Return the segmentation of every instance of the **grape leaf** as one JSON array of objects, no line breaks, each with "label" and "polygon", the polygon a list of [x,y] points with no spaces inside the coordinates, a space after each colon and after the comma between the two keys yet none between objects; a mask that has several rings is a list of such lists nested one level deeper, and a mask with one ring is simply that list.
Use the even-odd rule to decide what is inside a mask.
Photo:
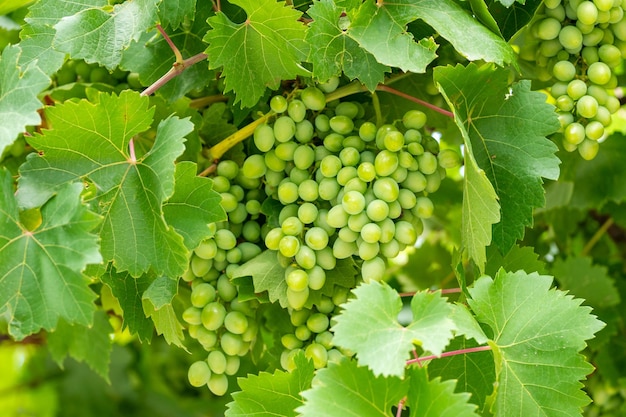
[{"label": "grape leaf", "polygon": [[151,320],[147,318],[144,312],[142,300],[142,296],[147,289],[154,278],[147,274],[134,278],[127,272],[117,272],[110,264],[108,269],[100,278],[103,282],[111,288],[112,293],[117,299],[123,311],[123,325],[125,329],[127,326],[131,334],[136,334],[140,341],[145,342],[150,342],[154,331],[154,326]]},{"label": "grape leaf", "polygon": [[53,27],[57,30],[53,44],[55,48],[63,52],[69,53],[72,58],[84,59],[88,63],[96,62],[110,70],[118,66],[122,58],[122,51],[130,46],[132,41],[138,41],[141,34],[157,22],[157,5],[161,0],[136,0],[115,5],[111,10],[110,6],[84,9],[77,13],[63,18]]},{"label": "grape leaf", "polygon": [[[146,86],[151,85],[171,69],[175,61],[175,56],[170,46],[162,36],[155,39],[155,31],[143,33],[138,41],[132,43],[123,53],[120,66],[128,70],[138,73],[141,83]],[[207,45],[201,39],[206,30],[206,20],[212,11],[210,2],[202,2],[197,8],[195,19],[189,28],[184,28],[168,31],[168,35],[172,41],[178,48],[184,58],[190,57],[203,52]],[[215,76],[208,68],[207,64],[199,64],[188,66],[184,71],[159,89],[159,94],[164,97],[170,102],[176,100],[193,89],[201,89]]]},{"label": "grape leaf", "polygon": [[163,274],[173,277],[179,276],[187,267],[187,251],[181,236],[163,220],[162,204],[174,191],[175,158],[183,152],[183,136],[192,130],[193,126],[189,121],[172,117],[160,122],[153,147],[149,152],[135,160],[130,156],[128,148],[132,136],[149,128],[153,111],[148,108],[148,98],[131,91],[125,91],[120,96],[101,94],[99,102],[94,104],[83,100],[77,103],[69,102],[47,109],[47,118],[53,128],[28,140],[42,155],[33,154],[22,167],[18,197],[24,206],[31,206],[54,191],[61,184],[87,177],[97,186],[98,194],[91,202],[105,218],[100,231],[102,256],[108,261],[113,260],[118,271],[128,271],[135,277],[153,268],[156,274]]},{"label": "grape leaf", "polygon": [[95,371],[109,383],[109,368],[110,356],[112,348],[112,340],[110,336],[113,330],[108,320],[108,316],[103,311],[96,311],[92,326],[71,325],[63,320],[59,320],[58,326],[54,332],[48,333],[47,338],[47,345],[53,359],[61,366],[68,355],[79,361],[84,361]]},{"label": "grape leaf", "polygon": [[[487,408],[489,396],[493,393],[496,379],[493,352],[487,351],[480,351],[459,355],[455,355],[434,360],[429,362],[427,368],[430,376],[438,376],[445,380],[452,379],[457,380],[457,392],[468,392],[472,394],[470,401],[479,406],[480,411]],[[462,337],[457,337],[451,341],[448,350],[459,350],[477,347],[479,345],[472,340],[468,340]]]},{"label": "grape leaf", "polygon": [[485,0],[488,8],[495,21],[496,21],[505,39],[510,40],[517,32],[528,24],[534,15],[538,7],[542,4],[542,0],[526,0],[521,4],[515,4],[510,0],[506,1],[512,5],[506,6],[501,0]]},{"label": "grape leaf", "polygon": [[163,210],[166,222],[176,230],[184,239],[185,246],[191,251],[210,235],[209,224],[227,219],[225,213],[220,204],[221,199],[220,194],[212,190],[212,181],[207,178],[196,176],[197,164],[189,162],[180,162],[176,164],[174,194],[163,204]]},{"label": "grape leaf", "polygon": [[318,370],[312,382],[312,387],[301,394],[305,399],[304,405],[295,410],[303,417],[339,417],[352,416],[357,417],[366,416],[371,417],[382,416],[387,417],[391,416],[391,407],[397,404],[406,394],[408,387],[404,380],[396,377],[375,377],[367,367],[358,367],[355,361],[343,358],[339,363],[332,362],[325,368]]},{"label": "grape leaf", "polygon": [[75,0],[71,1],[61,0],[47,0],[34,2],[29,8],[29,12],[25,19],[27,23],[20,34],[22,40],[19,45],[24,49],[19,61],[22,66],[37,60],[37,64],[44,73],[49,76],[56,72],[62,66],[66,54],[53,48],[53,41],[56,31],[53,26],[63,17],[73,15],[83,10],[94,7],[101,7],[108,4],[107,0]]},{"label": "grape leaf", "polygon": [[283,3],[272,0],[234,0],[230,2],[246,10],[247,20],[240,24],[233,23],[223,12],[218,12],[207,20],[212,29],[208,31],[204,39],[209,45],[206,51],[211,69],[223,68],[225,92],[234,91],[236,95],[235,104],[240,103],[242,107],[252,107],[264,93],[266,88],[277,89],[282,80],[294,78],[299,75],[305,76],[309,73],[299,63],[306,58],[308,52],[304,37],[306,27],[298,21],[302,13]]},{"label": "grape leaf", "polygon": [[166,1],[162,1],[159,5],[159,17],[163,27],[169,27],[172,29],[176,29],[187,20],[192,21],[195,19],[196,5],[196,0],[168,0]]},{"label": "grape leaf", "polygon": [[559,126],[556,114],[546,102],[545,95],[530,90],[530,82],[525,80],[508,87],[508,70],[499,69],[489,64],[481,66],[472,63],[467,66],[441,67],[435,69],[435,78],[447,98],[463,134],[467,145],[469,137],[472,145],[469,150],[495,189],[501,205],[501,221],[493,227],[493,241],[505,254],[524,233],[524,227],[532,225],[532,208],[542,206],[545,202],[542,178],[555,179],[559,176],[559,160],[554,154],[557,148],[546,136],[557,131]]},{"label": "grape leaf", "polygon": [[440,354],[453,336],[454,323],[451,319],[452,308],[439,292],[417,292],[410,303],[414,321],[405,327],[400,324],[397,317],[402,308],[402,301],[397,292],[388,285],[373,281],[367,284],[363,284],[352,291],[356,297],[344,304],[342,312],[334,318],[335,322],[332,328],[334,334],[333,343],[338,346],[355,352],[360,365],[367,365],[375,375],[404,377],[406,362],[410,357],[410,353],[417,344],[436,355]]},{"label": "grape leaf", "polygon": [[606,267],[599,265],[593,265],[591,258],[571,256],[565,259],[557,259],[554,263],[552,272],[562,289],[567,290],[575,296],[584,298],[589,305],[595,308],[603,308],[619,304],[620,300],[619,292],[615,286],[615,281],[607,273]]},{"label": "grape leaf", "polygon": [[509,417],[535,415],[553,416],[578,415],[589,400],[581,389],[582,385],[579,381],[592,371],[593,367],[578,352],[586,346],[585,342],[605,325],[590,314],[592,308],[580,306],[583,300],[574,298],[561,290],[550,289],[552,278],[535,273],[529,274],[522,271],[512,273],[501,270],[494,279],[485,276],[477,280],[469,291],[472,298],[467,301],[479,321],[491,329],[498,387],[492,412]]},{"label": "grape leaf", "polygon": [[591,209],[601,209],[609,200],[618,203],[626,201],[626,182],[622,179],[626,178],[626,167],[621,156],[626,152],[626,136],[614,132],[603,142],[598,154],[592,161],[582,160],[578,154],[561,152],[559,156],[563,161],[563,170],[559,183],[573,182],[573,188],[570,199],[567,204],[568,207],[586,210]]},{"label": "grape leaf", "polygon": [[39,124],[41,119],[37,111],[41,108],[42,104],[37,95],[49,85],[50,80],[38,67],[35,62],[21,67],[18,63],[21,51],[20,47],[10,45],[3,50],[0,60],[0,155],[11,145],[19,134],[25,131],[26,126]]},{"label": "grape leaf", "polygon": [[451,316],[456,328],[455,335],[463,335],[468,339],[473,338],[477,343],[482,344],[486,343],[488,339],[481,328],[480,325],[475,318],[464,304],[452,304],[453,308],[453,312]]},{"label": "grape leaf", "polygon": [[387,66],[397,67],[406,72],[423,73],[436,56],[435,52],[437,45],[432,38],[422,40],[415,42],[412,34],[407,31],[406,25],[418,17],[405,10],[396,3],[388,3],[384,2],[380,5],[374,2],[366,2],[354,13],[349,13],[350,21],[348,33],[359,45],[374,56],[377,61]]},{"label": "grape leaf", "polygon": [[407,394],[410,417],[427,417],[431,416],[444,417],[478,417],[475,411],[477,406],[468,402],[470,394],[466,392],[460,393],[454,393],[456,382],[452,380],[441,381],[440,377],[429,381],[426,368],[414,367],[409,371],[410,379],[409,389]]},{"label": "grape leaf", "polygon": [[13,193],[13,182],[10,173],[3,169],[0,173],[0,275],[0,316],[6,314],[9,321],[9,332],[15,339],[20,340],[42,329],[51,330],[55,328],[60,317],[70,324],[90,325],[93,319],[95,294],[89,287],[89,280],[82,273],[87,264],[100,263],[102,258],[99,252],[97,235],[91,233],[102,220],[80,203],[79,196],[82,190],[82,184],[68,184],[58,189],[57,194],[41,207],[41,224],[34,230],[28,230],[20,224],[17,203]]},{"label": "grape leaf", "polygon": [[160,276],[153,280],[142,296],[142,300],[149,300],[156,310],[171,304],[178,291],[178,279],[174,279],[164,276]]},{"label": "grape leaf", "polygon": [[310,24],[305,36],[305,41],[313,46],[310,50],[307,60],[313,64],[313,76],[321,81],[326,81],[331,77],[343,73],[352,80],[357,78],[372,92],[378,84],[383,82],[385,73],[391,71],[389,67],[378,62],[374,56],[359,46],[357,42],[350,37],[348,32],[343,30],[338,23],[343,10],[336,5],[332,0],[322,0],[314,3],[307,12],[313,20]]},{"label": "grape leaf", "polygon": [[[481,24],[466,10],[452,0],[400,0],[392,2],[379,2],[383,5],[372,2],[365,2],[355,15],[349,14],[352,20],[349,31],[354,39],[364,48],[374,55],[380,63],[404,69],[413,67],[410,60],[416,59],[414,50],[416,47],[406,29],[408,23],[421,19],[452,44],[458,52],[469,60],[482,60],[499,64],[515,62],[516,56],[511,47],[500,37]],[[417,54],[420,63],[418,67],[425,66],[424,59],[427,55]],[[434,43],[431,39],[423,42],[427,49],[431,49]]]},{"label": "grape leaf", "polygon": [[278,370],[273,373],[261,372],[257,375],[250,374],[245,378],[238,378],[238,383],[241,390],[232,394],[233,401],[227,404],[228,409],[225,413],[225,417],[245,417],[253,415],[259,417],[296,416],[295,409],[303,403],[301,393],[310,387],[314,372],[313,363],[305,358],[304,354],[298,354],[294,359],[296,367],[290,373]]},{"label": "grape leaf", "polygon": [[508,253],[504,257],[494,246],[487,247],[487,261],[484,271],[486,275],[494,276],[500,268],[509,271],[523,270],[529,273],[534,272],[542,273],[545,272],[545,263],[538,259],[539,255],[535,253],[532,247],[527,246],[521,247],[515,244]]},{"label": "grape leaf", "polygon": [[183,330],[184,328],[178,319],[173,307],[171,304],[166,304],[160,308],[156,308],[149,298],[143,297],[143,307],[146,316],[151,318],[154,323],[157,333],[157,334],[162,335],[168,344],[172,344],[185,350],[187,350],[183,344],[184,337]]}]

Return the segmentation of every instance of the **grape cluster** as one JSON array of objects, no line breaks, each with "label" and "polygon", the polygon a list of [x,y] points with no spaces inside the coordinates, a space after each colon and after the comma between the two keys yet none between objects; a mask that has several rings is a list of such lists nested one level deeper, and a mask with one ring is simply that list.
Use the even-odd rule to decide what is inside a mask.
[{"label": "grape cluster", "polygon": [[[295,355],[301,351],[319,368],[350,352],[341,352],[332,345],[331,319],[348,297],[350,289],[335,283],[327,278],[337,266],[338,260],[353,260],[359,269],[362,281],[379,280],[383,277],[388,259],[396,256],[406,247],[415,244],[423,229],[422,220],[433,215],[433,204],[428,195],[436,191],[449,168],[461,162],[458,154],[450,150],[440,151],[438,142],[423,131],[427,116],[419,110],[408,111],[401,120],[378,127],[364,118],[364,106],[356,101],[326,102],[325,94],[338,86],[331,82],[325,85],[307,87],[288,97],[278,95],[271,98],[268,105],[274,116],[272,122],[259,125],[253,133],[248,154],[240,165],[231,160],[223,160],[217,165],[213,188],[222,195],[222,206],[228,214],[228,221],[216,225],[214,235],[195,249],[185,281],[192,282],[191,305],[185,312],[184,319],[190,326],[190,333],[209,353],[207,360],[194,363],[189,370],[189,380],[196,386],[207,384],[214,393],[220,394],[228,382],[225,376],[237,371],[237,367],[224,365],[245,354],[256,341],[258,334],[253,302],[238,302],[237,287],[230,282],[235,268],[265,250],[275,253],[277,263],[283,267],[286,298],[285,314],[289,314],[290,330],[282,329],[280,363],[284,369],[293,369]],[[231,339],[237,339],[237,349],[230,348]]]},{"label": "grape cluster", "polygon": [[221,205],[227,213],[229,220],[211,225],[213,235],[201,243],[192,254],[189,268],[182,279],[191,283],[191,306],[184,311],[183,320],[189,324],[189,333],[208,353],[206,360],[198,361],[190,366],[188,374],[190,383],[195,386],[207,385],[214,394],[223,395],[228,389],[228,376],[238,373],[241,357],[248,353],[257,336],[258,326],[255,315],[255,301],[239,301],[237,288],[231,281],[232,273],[236,267],[260,254],[263,249],[260,212],[261,204],[265,197],[260,180],[247,178],[242,175],[239,167],[234,161],[224,160],[217,165],[216,175],[213,179],[213,188],[222,195]]},{"label": "grape cluster", "polygon": [[54,75],[53,82],[55,86],[61,86],[77,82],[88,83],[100,83],[109,85],[115,87],[116,91],[122,91],[128,89],[141,89],[142,87],[137,73],[125,71],[118,68],[111,72],[104,67],[94,64],[89,64],[83,60],[71,59],[66,61],[58,71]]},{"label": "grape cluster", "polygon": [[529,29],[525,32],[520,50],[520,57],[535,64],[540,81],[552,83],[549,89],[558,111],[562,129],[563,147],[570,152],[577,149],[583,158],[589,160],[595,157],[599,148],[599,142],[605,134],[605,129],[611,122],[611,117],[621,106],[613,91],[617,86],[616,69],[626,55],[626,19],[622,0],[545,0]]}]

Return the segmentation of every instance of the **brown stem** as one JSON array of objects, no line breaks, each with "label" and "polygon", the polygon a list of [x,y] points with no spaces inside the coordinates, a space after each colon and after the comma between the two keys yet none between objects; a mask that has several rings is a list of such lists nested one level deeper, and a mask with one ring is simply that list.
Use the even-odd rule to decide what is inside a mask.
[{"label": "brown stem", "polygon": [[154,93],[164,85],[172,79],[179,75],[186,69],[192,65],[204,60],[208,57],[205,53],[200,53],[184,60],[179,64],[175,63],[169,71],[151,85],[144,90],[141,94],[143,96],[148,96]]},{"label": "brown stem", "polygon": [[420,358],[411,359],[406,361],[406,365],[411,365],[409,364],[418,363],[421,367],[421,363],[426,361],[440,358],[454,356],[469,353],[492,350],[492,347],[488,345],[482,346],[477,347],[458,350],[453,351],[445,352],[438,356],[434,355],[425,356]]},{"label": "brown stem", "polygon": [[182,55],[180,51],[176,46],[168,35],[164,30],[160,24],[157,24],[156,26],[158,30],[164,38],[174,53],[176,58],[176,63],[180,65],[183,61]]},{"label": "brown stem", "polygon": [[447,110],[438,107],[432,104],[400,91],[385,85],[381,84],[377,86],[376,90],[390,93],[414,102],[419,104],[439,113],[451,118],[455,118],[454,117],[453,113]]}]

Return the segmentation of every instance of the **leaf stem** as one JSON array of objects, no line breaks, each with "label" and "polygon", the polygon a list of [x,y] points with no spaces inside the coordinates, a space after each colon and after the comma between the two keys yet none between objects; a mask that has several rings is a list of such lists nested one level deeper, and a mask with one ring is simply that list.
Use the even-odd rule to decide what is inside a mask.
[{"label": "leaf stem", "polygon": [[238,143],[244,140],[253,134],[255,129],[260,125],[267,122],[272,117],[276,114],[272,110],[262,116],[258,119],[240,129],[236,132],[219,142],[208,150],[208,154],[209,160],[218,160],[230,149]]},{"label": "leaf stem", "polygon": [[581,256],[586,256],[592,249],[595,245],[608,230],[614,223],[614,219],[610,217],[604,222],[600,228],[599,228],[585,245],[581,252]]},{"label": "leaf stem", "polygon": [[367,91],[367,89],[364,85],[357,81],[354,81],[349,84],[345,85],[326,95],[326,102],[329,102],[340,99],[347,96],[358,93]]},{"label": "leaf stem", "polygon": [[165,31],[160,24],[157,24],[156,27],[170,47],[175,55],[177,64],[182,64],[183,62],[182,54]]},{"label": "leaf stem", "polygon": [[[445,289],[429,290],[430,292],[441,291],[442,294],[446,294],[461,293],[463,289],[459,288],[447,288]],[[413,296],[417,293],[415,292],[406,292],[402,293],[398,293],[400,297],[409,297]]]},{"label": "leaf stem", "polygon": [[192,65],[204,60],[208,57],[205,53],[200,53],[184,60],[180,64],[175,62],[170,70],[141,93],[141,96],[148,96],[154,93],[164,85],[172,79],[179,75],[186,69]]},{"label": "leaf stem", "polygon": [[376,126],[381,127],[384,121],[380,105],[380,101],[378,96],[375,92],[371,94],[372,103],[374,108],[376,120]]},{"label": "leaf stem", "polygon": [[417,362],[421,367],[421,363],[427,361],[440,358],[453,356],[470,353],[483,351],[487,351],[492,350],[491,346],[486,345],[472,348],[462,349],[453,351],[445,352],[438,356],[434,355],[430,355],[413,359],[407,360],[406,363],[407,366]]},{"label": "leaf stem", "polygon": [[405,397],[401,399],[398,404],[396,413],[396,417],[401,417],[403,409],[404,409],[404,405],[407,399],[407,397]]},{"label": "leaf stem", "polygon": [[379,84],[376,89],[378,91],[382,91],[390,93],[414,102],[446,116],[452,118],[454,117],[453,113],[449,111],[436,106],[432,104],[410,95],[402,92],[386,85]]}]

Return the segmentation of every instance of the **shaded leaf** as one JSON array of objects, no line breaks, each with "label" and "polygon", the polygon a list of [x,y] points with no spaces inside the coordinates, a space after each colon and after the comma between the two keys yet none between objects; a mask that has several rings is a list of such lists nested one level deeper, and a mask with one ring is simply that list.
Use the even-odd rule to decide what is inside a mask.
[{"label": "shaded leaf", "polygon": [[568,291],[573,295],[585,299],[586,303],[595,308],[603,308],[616,305],[620,303],[620,294],[615,285],[615,280],[608,275],[606,267],[599,265],[593,265],[592,259],[584,257],[577,257],[571,256],[564,259],[557,259],[554,263],[552,271],[561,288]]}]

